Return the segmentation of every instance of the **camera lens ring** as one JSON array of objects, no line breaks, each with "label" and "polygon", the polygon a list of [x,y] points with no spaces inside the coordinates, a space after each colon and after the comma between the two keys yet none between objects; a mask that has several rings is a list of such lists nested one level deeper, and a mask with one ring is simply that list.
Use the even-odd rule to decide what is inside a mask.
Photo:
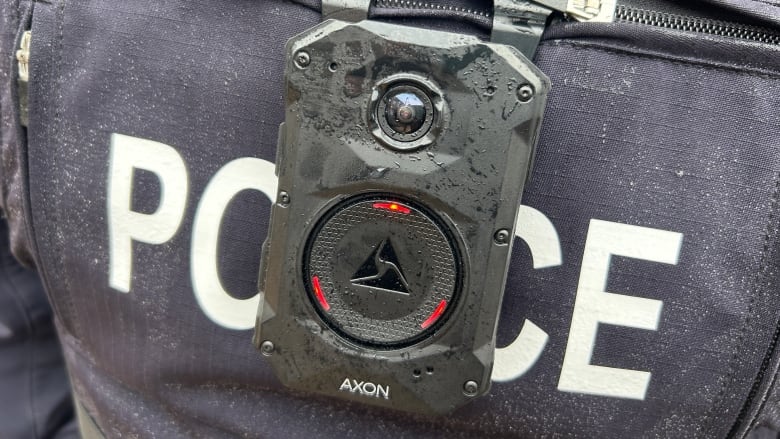
[{"label": "camera lens ring", "polygon": [[[374,86],[366,116],[369,130],[375,139],[382,145],[391,150],[401,153],[411,153],[434,143],[444,133],[449,121],[446,101],[438,86],[429,79],[415,74],[401,73],[386,78],[377,82]],[[413,116],[424,114],[421,125],[410,130],[397,130],[392,127],[392,116],[400,116],[398,122],[403,124],[405,118],[403,114],[398,114],[401,107],[396,108],[394,114],[391,110],[388,117],[388,99],[400,93],[412,93],[420,105],[416,108]]]},{"label": "camera lens ring", "polygon": [[413,142],[425,136],[430,130],[433,125],[436,114],[432,101],[427,92],[415,84],[407,83],[397,83],[388,87],[377,105],[375,118],[385,135],[398,142]]}]

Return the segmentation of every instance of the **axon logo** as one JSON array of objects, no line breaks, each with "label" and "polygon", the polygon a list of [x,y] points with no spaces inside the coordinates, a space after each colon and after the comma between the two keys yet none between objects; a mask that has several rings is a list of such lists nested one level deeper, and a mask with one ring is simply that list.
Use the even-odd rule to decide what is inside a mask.
[{"label": "axon logo", "polygon": [[371,382],[359,381],[355,379],[345,378],[340,387],[339,386],[339,391],[357,394],[362,396],[379,398],[390,399],[390,386],[385,386]]},{"label": "axon logo", "polygon": [[[557,387],[559,391],[638,400],[645,399],[652,372],[602,366],[591,362],[601,324],[657,331],[663,308],[663,301],[606,290],[613,256],[630,258],[658,264],[677,265],[684,236],[676,232],[594,219],[590,219],[580,267],[578,284],[573,291],[575,302]],[[109,286],[118,292],[130,293],[132,288],[134,243],[157,245],[167,242],[177,234],[184,220],[189,188],[187,165],[179,153],[169,145],[114,133],[111,138],[108,182],[107,216],[109,235]],[[225,164],[210,180],[199,200],[192,225],[190,271],[194,294],[202,311],[216,324],[229,329],[244,330],[253,329],[260,298],[259,294],[247,299],[235,299],[225,289],[218,274],[217,255],[222,219],[233,197],[246,189],[259,191],[272,200],[276,199],[277,183],[273,163],[253,157],[242,157]],[[507,346],[496,350],[492,380],[502,382],[518,379],[535,365],[545,350],[549,337],[543,323],[525,320],[516,339]],[[554,225],[544,213],[527,206],[521,206],[518,212],[516,236],[526,242],[531,252],[534,269],[562,266],[561,242]],[[137,169],[152,172],[160,180],[161,194],[157,210],[150,214],[132,211],[133,175]],[[389,273],[398,277],[401,272],[390,253],[393,248],[380,245],[380,252],[371,255],[352,281],[364,284]],[[389,387],[346,379],[339,390],[368,396],[389,398]],[[393,289],[399,291],[404,282],[392,281]]]},{"label": "axon logo", "polygon": [[351,282],[356,285],[375,288],[380,290],[408,296],[410,294],[409,289],[409,285],[401,269],[400,263],[390,240],[387,238],[382,240],[373,252],[355,273]]}]

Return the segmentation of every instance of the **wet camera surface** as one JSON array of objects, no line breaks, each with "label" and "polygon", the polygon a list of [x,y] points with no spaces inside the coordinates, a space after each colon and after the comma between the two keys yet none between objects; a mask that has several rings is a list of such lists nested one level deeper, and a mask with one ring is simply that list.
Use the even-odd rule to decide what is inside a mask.
[{"label": "wet camera surface", "polygon": [[496,328],[512,240],[496,240],[494,236],[512,236],[522,188],[527,175],[549,85],[547,79],[514,49],[455,34],[366,21],[354,24],[330,20],[289,41],[286,80],[286,120],[281,128],[277,161],[280,195],[273,209],[268,239],[263,249],[260,278],[261,303],[254,341],[283,383],[291,387],[408,411],[445,413],[489,390]]}]

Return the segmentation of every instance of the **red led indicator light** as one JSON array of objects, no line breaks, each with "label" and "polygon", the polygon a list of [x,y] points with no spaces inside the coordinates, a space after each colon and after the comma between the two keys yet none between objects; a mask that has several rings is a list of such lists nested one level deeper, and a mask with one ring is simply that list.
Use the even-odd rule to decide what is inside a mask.
[{"label": "red led indicator light", "polygon": [[421,329],[426,329],[435,323],[441,316],[444,312],[447,306],[447,300],[442,300],[433,312],[421,325]]},{"label": "red led indicator light", "polygon": [[398,212],[404,214],[411,214],[411,209],[401,204],[392,202],[377,202],[373,204],[373,208],[380,209],[388,210],[394,212]]},{"label": "red led indicator light", "polygon": [[318,276],[312,276],[312,284],[314,289],[315,295],[322,308],[326,312],[330,310],[330,306],[325,297],[322,291],[319,280]]}]

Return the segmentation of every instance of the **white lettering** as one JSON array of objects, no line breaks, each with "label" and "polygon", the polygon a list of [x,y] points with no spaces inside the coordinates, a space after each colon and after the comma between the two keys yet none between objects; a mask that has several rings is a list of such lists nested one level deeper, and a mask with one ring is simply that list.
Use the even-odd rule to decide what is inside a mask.
[{"label": "white lettering", "polygon": [[[492,377],[493,381],[501,382],[512,381],[524,375],[539,359],[548,341],[548,334],[529,320],[525,320],[522,329],[514,341],[504,348],[496,349]],[[521,205],[518,211],[518,217],[516,223],[516,236],[525,241],[529,248],[535,269],[558,266],[562,264],[562,255],[559,238],[553,224],[542,212],[530,207]]]},{"label": "white lettering", "polygon": [[611,257],[614,255],[676,265],[682,242],[682,234],[642,227],[609,222],[593,219],[586,240],[580,276],[568,340],[558,385],[558,390],[621,398],[644,400],[652,373],[647,372],[599,366],[590,364],[599,324],[603,323],[656,331],[659,321],[663,303],[660,301],[605,292]]},{"label": "white lettering", "polygon": [[[185,209],[188,190],[188,179],[185,164],[178,152],[170,146],[161,143],[114,133],[111,137],[108,182],[107,211],[109,242],[109,286],[123,293],[130,292],[132,272],[132,241],[154,244],[161,244],[171,239],[177,231],[182,221]],[[154,173],[160,181],[161,197],[157,210],[151,214],[142,214],[131,210],[134,169],[142,169]]]},{"label": "white lettering", "polygon": [[254,327],[259,301],[259,294],[244,300],[232,298],[223,287],[219,277],[217,262],[217,255],[220,226],[227,206],[236,194],[247,189],[259,190],[271,200],[275,200],[277,188],[277,180],[274,173],[274,164],[257,158],[246,157],[234,160],[224,166],[216,173],[207,186],[196,210],[192,235],[191,258],[191,278],[195,296],[203,312],[214,322],[229,329],[242,330]]},{"label": "white lettering", "polygon": [[368,382],[363,385],[362,390],[364,395],[369,396],[375,396],[376,392],[376,386],[374,383]]},{"label": "white lettering", "polygon": [[389,394],[390,390],[390,386],[383,386],[380,384],[381,385],[377,385],[377,397],[383,397],[384,399],[388,399],[390,398]]},{"label": "white lettering", "polygon": [[[569,335],[558,385],[558,390],[621,398],[644,399],[652,375],[648,372],[590,365],[597,337],[598,325],[602,323],[649,330],[657,330],[663,305],[662,301],[605,292],[612,255],[670,264],[677,264],[683,237],[679,233],[596,220],[591,220],[586,242]],[[109,285],[120,292],[130,292],[133,274],[133,241],[156,245],[166,243],[177,233],[184,216],[189,186],[186,165],[176,150],[166,144],[119,134],[111,134],[107,208],[109,243]],[[274,201],[278,184],[272,162],[244,156],[229,163],[215,174],[207,186],[197,207],[193,224],[190,271],[195,296],[203,312],[219,326],[236,330],[246,330],[254,326],[260,295],[244,300],[233,299],[225,290],[219,278],[217,255],[220,228],[225,211],[235,195],[244,190],[258,190]],[[492,380],[501,382],[514,380],[524,375],[539,359],[548,341],[548,334],[530,320],[526,320],[518,336],[508,347],[496,350]],[[560,240],[554,226],[544,214],[527,206],[520,206],[516,227],[516,236],[528,243],[535,270],[562,265]],[[132,211],[133,180],[136,170],[150,171],[159,179],[161,191],[158,207],[153,214]],[[390,386],[346,378],[338,390],[372,397],[389,399]]]},{"label": "white lettering", "polygon": [[521,205],[518,210],[518,214],[516,222],[515,232],[516,236],[526,242],[532,254],[533,264],[534,269],[539,269],[558,266],[562,264],[563,260],[559,236],[552,222],[541,212],[528,206]]},{"label": "white lettering", "polygon": [[354,379],[345,378],[340,387],[339,386],[339,391],[347,391],[351,393],[356,393],[362,396],[390,399],[390,387],[370,382],[359,381]]},{"label": "white lettering", "polygon": [[491,379],[497,382],[505,382],[514,380],[524,375],[539,359],[548,341],[548,334],[526,318],[520,333],[512,343],[503,348],[496,349],[493,369]]}]

